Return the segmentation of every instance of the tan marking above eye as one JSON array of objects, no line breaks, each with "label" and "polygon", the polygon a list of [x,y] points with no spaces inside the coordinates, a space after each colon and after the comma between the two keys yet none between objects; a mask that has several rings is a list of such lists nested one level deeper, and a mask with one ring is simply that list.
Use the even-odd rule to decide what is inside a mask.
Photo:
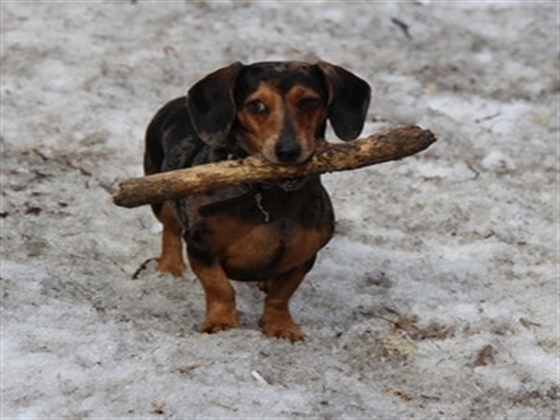
[{"label": "tan marking above eye", "polygon": [[313,111],[317,109],[321,106],[321,102],[319,98],[313,97],[304,97],[306,98],[299,99],[297,103],[297,107],[300,112],[309,112]]},{"label": "tan marking above eye", "polygon": [[322,103],[321,97],[313,90],[306,87],[300,86],[294,86],[286,95],[290,103],[300,112],[304,113],[314,111],[321,107]]}]

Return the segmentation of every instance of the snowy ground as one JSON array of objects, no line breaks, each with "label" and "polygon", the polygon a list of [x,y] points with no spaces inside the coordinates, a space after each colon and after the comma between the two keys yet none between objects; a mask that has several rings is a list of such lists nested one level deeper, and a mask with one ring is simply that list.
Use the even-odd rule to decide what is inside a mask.
[{"label": "snowy ground", "polygon": [[[1,134],[2,156],[1,179],[2,418],[458,418],[554,419],[559,417],[559,219],[559,6],[557,2],[250,2],[154,2],[140,1],[38,2],[2,1]],[[110,197],[120,179],[140,175],[144,128],[157,108],[209,72],[230,62],[318,58],[346,66],[370,82],[374,93],[365,133],[414,122],[433,130],[440,140],[427,151],[401,161],[324,177],[338,215],[337,236],[320,255],[318,262],[292,301],[294,316],[309,338],[297,345],[264,337],[256,327],[263,297],[254,286],[236,284],[243,328],[212,336],[195,332],[204,310],[202,290],[190,272],[182,281],[156,274],[152,265],[134,281],[130,278],[142,262],[159,254],[159,228],[147,207],[131,210],[114,207]]]}]

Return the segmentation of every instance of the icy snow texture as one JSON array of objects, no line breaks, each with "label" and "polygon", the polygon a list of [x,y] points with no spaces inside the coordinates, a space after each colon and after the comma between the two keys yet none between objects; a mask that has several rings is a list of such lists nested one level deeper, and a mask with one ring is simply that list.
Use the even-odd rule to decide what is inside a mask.
[{"label": "icy snow texture", "polygon": [[[138,2],[2,2],[1,214],[2,342],[1,418],[559,418],[558,226],[559,52],[558,2],[209,2]],[[370,82],[374,93],[365,134],[396,125],[418,123],[433,130],[440,140],[426,152],[400,161],[324,177],[338,215],[337,233],[292,301],[293,315],[309,338],[295,345],[265,337],[256,329],[263,297],[254,286],[236,284],[243,328],[211,336],[195,332],[204,310],[203,293],[190,272],[181,280],[155,274],[153,264],[135,282],[129,279],[139,265],[159,252],[158,230],[148,207],[130,210],[115,207],[109,200],[118,180],[141,174],[143,131],[157,108],[212,70],[236,60],[247,62],[278,59],[325,60],[347,67]]]}]

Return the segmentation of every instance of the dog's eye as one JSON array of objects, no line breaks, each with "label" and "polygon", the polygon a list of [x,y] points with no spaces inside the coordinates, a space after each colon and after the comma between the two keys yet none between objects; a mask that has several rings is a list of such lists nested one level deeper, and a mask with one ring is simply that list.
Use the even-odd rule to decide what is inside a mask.
[{"label": "dog's eye", "polygon": [[319,100],[315,98],[303,98],[305,99],[301,99],[298,103],[298,108],[300,112],[308,112],[313,111],[319,108],[321,104],[320,100]]},{"label": "dog's eye", "polygon": [[253,100],[245,104],[246,109],[250,112],[254,114],[260,115],[264,115],[268,113],[269,111],[268,107],[261,101],[259,100]]}]

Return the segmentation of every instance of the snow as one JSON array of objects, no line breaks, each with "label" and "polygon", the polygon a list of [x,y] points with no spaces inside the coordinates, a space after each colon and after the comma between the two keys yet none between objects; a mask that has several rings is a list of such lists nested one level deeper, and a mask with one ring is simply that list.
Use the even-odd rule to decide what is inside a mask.
[{"label": "snow", "polygon": [[[1,2],[1,246],[1,417],[22,419],[59,418],[504,418],[550,419],[560,417],[559,206],[559,7],[557,1],[445,2],[434,1],[380,2],[183,1],[155,2],[142,1],[38,2],[6,1]],[[308,338],[296,344],[264,337],[257,327],[263,296],[253,285],[235,283],[242,328],[209,336],[195,331],[204,311],[203,291],[190,271],[180,280],[156,273],[152,262],[136,281],[130,279],[140,264],[158,254],[160,228],[148,208],[121,209],[110,202],[119,180],[142,174],[143,130],[156,110],[210,71],[235,61],[250,62],[275,59],[324,60],[343,65],[370,82],[374,93],[364,134],[403,124],[419,124],[434,131],[439,141],[424,152],[397,162],[323,176],[337,211],[337,235],[320,254],[317,263],[292,300],[292,313]],[[409,39],[395,19],[408,26]]]}]

